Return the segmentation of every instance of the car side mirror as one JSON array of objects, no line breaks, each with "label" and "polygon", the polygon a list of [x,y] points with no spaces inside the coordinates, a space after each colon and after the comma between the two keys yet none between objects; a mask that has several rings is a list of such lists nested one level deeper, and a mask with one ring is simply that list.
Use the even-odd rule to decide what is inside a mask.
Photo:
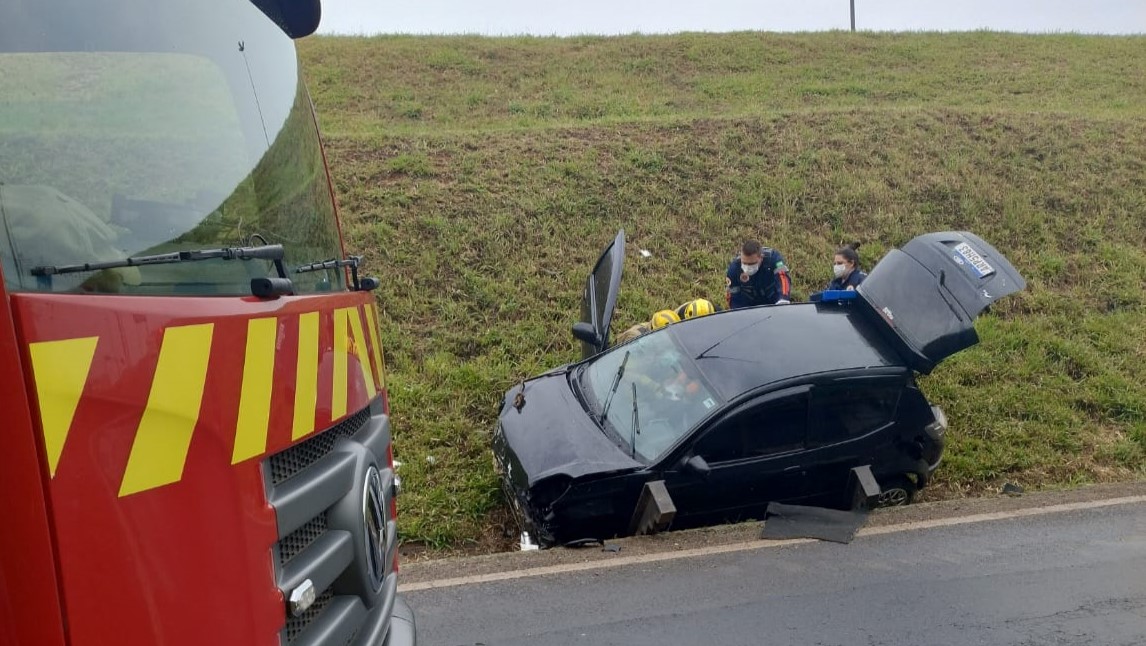
[{"label": "car side mirror", "polygon": [[683,461],[682,466],[687,470],[702,477],[706,477],[710,474],[711,469],[704,458],[698,455],[693,455]]},{"label": "car side mirror", "polygon": [[599,335],[597,334],[592,325],[586,322],[577,322],[572,327],[572,333],[575,338],[596,347],[599,347],[601,340]]}]

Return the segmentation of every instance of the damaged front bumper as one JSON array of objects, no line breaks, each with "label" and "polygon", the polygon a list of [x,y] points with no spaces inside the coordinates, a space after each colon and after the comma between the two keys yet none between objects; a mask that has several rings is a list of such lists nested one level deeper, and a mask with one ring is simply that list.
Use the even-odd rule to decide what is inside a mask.
[{"label": "damaged front bumper", "polygon": [[553,536],[547,525],[538,522],[530,511],[528,492],[519,491],[513,484],[512,471],[506,451],[503,431],[499,423],[494,437],[492,462],[508,507],[521,536],[521,550],[535,549],[539,546],[550,546],[553,541]]}]

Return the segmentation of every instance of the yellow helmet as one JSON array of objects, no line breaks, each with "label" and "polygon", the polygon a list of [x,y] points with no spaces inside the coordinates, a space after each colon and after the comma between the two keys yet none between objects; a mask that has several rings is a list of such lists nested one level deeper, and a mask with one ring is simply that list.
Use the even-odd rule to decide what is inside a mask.
[{"label": "yellow helmet", "polygon": [[703,316],[713,313],[715,309],[713,305],[709,300],[701,298],[702,299],[696,299],[687,303],[684,309],[684,318],[688,319],[696,317]]},{"label": "yellow helmet", "polygon": [[652,329],[655,330],[659,329],[673,323],[679,322],[680,318],[674,310],[666,309],[655,313],[651,319]]}]

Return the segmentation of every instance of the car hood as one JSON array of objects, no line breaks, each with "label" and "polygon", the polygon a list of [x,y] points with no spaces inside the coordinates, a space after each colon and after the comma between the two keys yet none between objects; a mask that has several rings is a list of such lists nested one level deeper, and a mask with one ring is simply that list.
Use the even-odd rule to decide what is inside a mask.
[{"label": "car hood", "polygon": [[[523,386],[516,386],[507,392],[503,403],[494,444],[495,456],[516,486],[531,486],[555,474],[578,478],[588,475],[640,468],[641,464],[629,456],[596,425],[571,391],[566,369],[525,381]],[[525,402],[519,409],[515,404],[520,393]]]}]

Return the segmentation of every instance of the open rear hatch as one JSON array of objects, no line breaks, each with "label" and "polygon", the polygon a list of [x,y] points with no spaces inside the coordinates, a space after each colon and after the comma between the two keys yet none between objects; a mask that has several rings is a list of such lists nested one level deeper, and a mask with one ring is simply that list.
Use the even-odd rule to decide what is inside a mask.
[{"label": "open rear hatch", "polygon": [[881,260],[858,289],[861,298],[887,326],[888,337],[899,346],[911,369],[927,374],[942,360],[979,342],[973,325],[974,319],[996,300],[1025,288],[1025,281],[1010,262],[990,244],[970,232],[937,232],[916,237],[901,249],[893,250]]},{"label": "open rear hatch", "polygon": [[625,241],[623,228],[617,234],[609,246],[605,248],[587,279],[583,296],[581,318],[572,328],[573,335],[582,342],[582,358],[587,359],[607,349],[611,320],[616,306],[623,265]]}]

